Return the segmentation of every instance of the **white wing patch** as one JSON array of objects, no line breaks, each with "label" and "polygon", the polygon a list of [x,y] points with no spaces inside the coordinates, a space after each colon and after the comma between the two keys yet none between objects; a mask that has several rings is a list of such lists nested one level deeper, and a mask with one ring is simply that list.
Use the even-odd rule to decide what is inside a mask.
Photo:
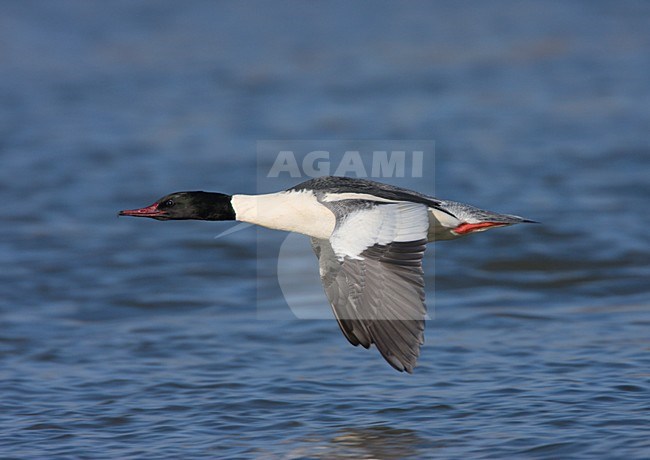
[{"label": "white wing patch", "polygon": [[332,202],[346,200],[362,200],[375,202],[390,203],[399,203],[399,201],[380,197],[374,195],[362,193],[357,193],[350,192],[346,193],[328,193],[323,197],[322,201],[327,202]]},{"label": "white wing patch", "polygon": [[426,205],[406,202],[398,202],[394,204],[384,204],[365,209],[354,211],[338,224],[330,238],[331,245],[338,259],[342,260],[346,257],[359,260],[364,258],[360,255],[366,249],[375,245],[384,245],[394,242],[407,242],[420,240],[426,238],[429,225],[428,214],[428,209]]}]

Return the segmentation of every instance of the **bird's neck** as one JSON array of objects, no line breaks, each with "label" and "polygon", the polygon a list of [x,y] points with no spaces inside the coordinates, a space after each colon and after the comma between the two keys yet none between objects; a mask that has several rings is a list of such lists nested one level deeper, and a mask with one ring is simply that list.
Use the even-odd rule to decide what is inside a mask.
[{"label": "bird's neck", "polygon": [[329,238],[335,226],[335,216],[330,210],[319,202],[311,191],[287,191],[261,195],[233,195],[231,202],[236,215],[236,220],[250,223],[273,229],[299,233],[318,238]]}]

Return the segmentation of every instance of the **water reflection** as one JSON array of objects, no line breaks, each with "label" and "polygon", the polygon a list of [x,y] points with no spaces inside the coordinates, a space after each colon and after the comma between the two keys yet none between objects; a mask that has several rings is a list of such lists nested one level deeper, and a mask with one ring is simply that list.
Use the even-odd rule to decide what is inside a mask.
[{"label": "water reflection", "polygon": [[[302,455],[315,456],[319,458],[336,459],[389,459],[422,458],[427,441],[419,435],[416,431],[408,429],[398,429],[388,426],[381,425],[359,428],[342,428],[330,439],[323,445],[315,446],[309,449],[309,453],[303,452]],[[315,440],[310,440],[311,444]]]}]

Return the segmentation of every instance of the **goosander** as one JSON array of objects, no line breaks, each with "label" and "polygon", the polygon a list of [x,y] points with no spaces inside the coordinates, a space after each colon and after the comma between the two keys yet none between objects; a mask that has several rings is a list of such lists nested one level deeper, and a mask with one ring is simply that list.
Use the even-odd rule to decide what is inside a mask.
[{"label": "goosander", "polygon": [[423,343],[426,311],[422,260],[427,242],[453,239],[494,228],[533,221],[517,216],[486,211],[462,203],[434,198],[411,190],[363,179],[329,176],[311,179],[282,192],[259,195],[226,194],[198,191],[172,193],[143,208],[119,211],[120,216],[146,217],[161,220],[195,220],[222,221],[235,220],[309,236],[314,251],[319,261],[320,277],[340,329],[351,344],[369,348],[372,343],[388,363],[397,370],[412,373]]}]

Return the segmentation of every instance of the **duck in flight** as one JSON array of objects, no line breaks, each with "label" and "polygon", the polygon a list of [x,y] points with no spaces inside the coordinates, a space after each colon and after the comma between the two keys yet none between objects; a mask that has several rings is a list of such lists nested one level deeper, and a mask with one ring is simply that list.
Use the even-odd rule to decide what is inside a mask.
[{"label": "duck in flight", "polygon": [[282,192],[259,195],[225,194],[199,191],[171,193],[145,208],[120,211],[119,216],[146,217],[161,220],[195,220],[222,221],[235,220],[309,236],[319,263],[321,281],[341,330],[350,343],[368,348],[373,343],[389,364],[399,371],[413,372],[423,342],[426,311],[422,258],[428,242],[454,239],[493,228],[534,221],[517,216],[486,211],[462,203],[434,198],[414,191],[364,179],[328,176],[311,179]]}]

